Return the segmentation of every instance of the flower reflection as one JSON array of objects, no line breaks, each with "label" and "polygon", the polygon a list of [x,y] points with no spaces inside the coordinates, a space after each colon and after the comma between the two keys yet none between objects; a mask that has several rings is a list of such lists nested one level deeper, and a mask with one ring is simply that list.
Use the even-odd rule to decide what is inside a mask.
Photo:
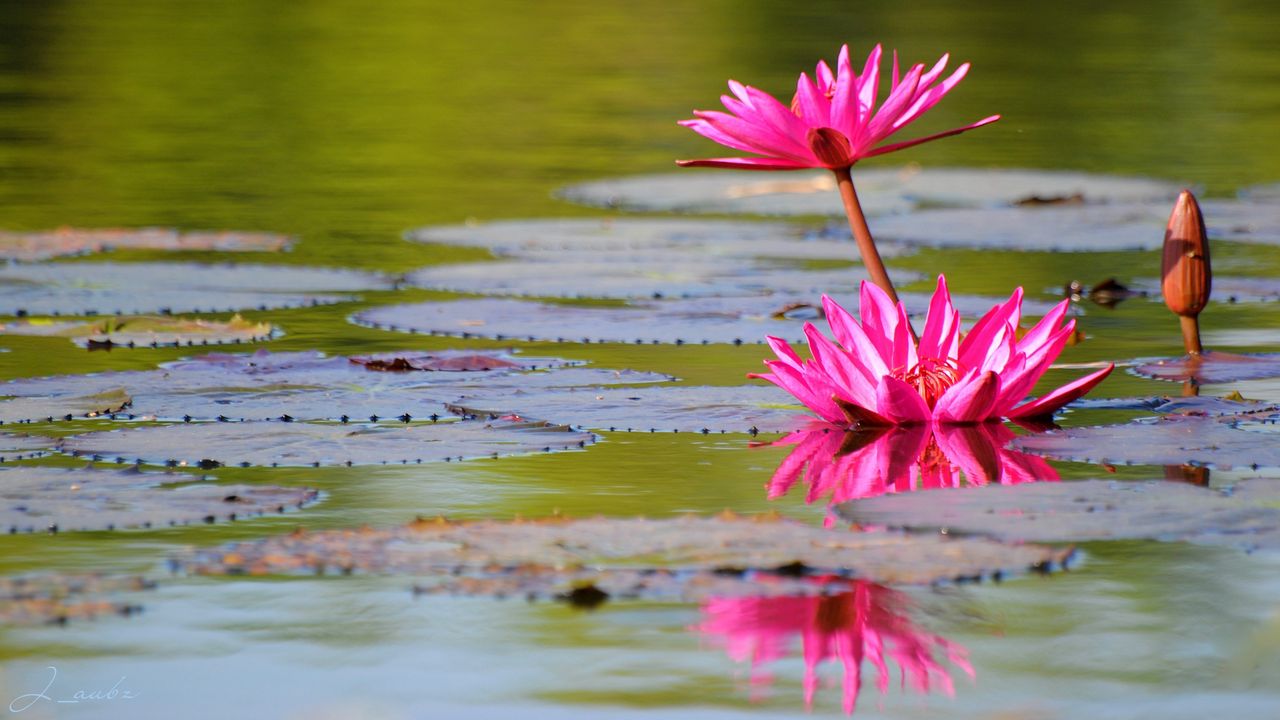
[{"label": "flower reflection", "polygon": [[970,485],[1003,484],[1059,480],[1057,472],[1041,457],[1003,448],[1015,435],[1000,422],[967,425],[922,425],[868,428],[847,431],[837,426],[818,422],[775,441],[772,445],[795,445],[795,449],[780,464],[768,485],[770,499],[784,496],[802,477],[809,486],[806,503],[828,498],[832,504],[884,494]]},{"label": "flower reflection", "polygon": [[732,660],[751,663],[751,684],[758,687],[770,685],[773,676],[763,667],[787,656],[796,636],[800,637],[805,670],[803,683],[806,706],[811,707],[818,685],[817,668],[824,660],[835,659],[843,666],[843,709],[848,715],[853,712],[862,684],[861,664],[868,661],[877,671],[876,687],[882,695],[889,689],[889,659],[901,666],[901,683],[923,694],[939,688],[950,696],[955,693],[948,669],[934,656],[939,652],[973,679],[974,673],[964,648],[915,626],[903,610],[911,605],[906,595],[866,581],[850,581],[851,589],[834,595],[730,598],[711,598],[702,607],[703,621],[693,629],[722,642]]}]

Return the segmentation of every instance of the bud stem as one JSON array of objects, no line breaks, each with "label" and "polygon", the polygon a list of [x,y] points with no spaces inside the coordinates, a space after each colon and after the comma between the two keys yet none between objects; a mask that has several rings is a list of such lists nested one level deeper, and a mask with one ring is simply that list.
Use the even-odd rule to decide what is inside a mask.
[{"label": "bud stem", "polygon": [[1198,316],[1190,316],[1183,315],[1179,316],[1184,343],[1184,347],[1189,355],[1198,356],[1203,352],[1199,329]]}]

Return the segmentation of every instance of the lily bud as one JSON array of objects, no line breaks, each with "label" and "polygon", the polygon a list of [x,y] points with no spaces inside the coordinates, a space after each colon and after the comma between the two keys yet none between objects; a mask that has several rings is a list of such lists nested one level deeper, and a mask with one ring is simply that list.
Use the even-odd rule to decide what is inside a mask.
[{"label": "lily bud", "polygon": [[1162,262],[1162,291],[1165,302],[1172,312],[1182,317],[1184,343],[1188,352],[1194,354],[1201,352],[1197,317],[1207,304],[1211,290],[1211,272],[1207,233],[1199,205],[1190,191],[1184,190],[1178,197],[1170,217],[1164,238]]}]

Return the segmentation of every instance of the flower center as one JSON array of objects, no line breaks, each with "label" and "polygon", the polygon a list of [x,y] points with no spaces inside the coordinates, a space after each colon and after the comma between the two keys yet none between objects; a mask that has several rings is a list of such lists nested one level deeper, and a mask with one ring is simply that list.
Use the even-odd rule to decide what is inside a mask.
[{"label": "flower center", "polygon": [[910,369],[904,368],[895,369],[890,375],[914,387],[932,410],[937,401],[947,390],[958,382],[962,374],[957,362],[950,359],[920,358],[918,363]]}]

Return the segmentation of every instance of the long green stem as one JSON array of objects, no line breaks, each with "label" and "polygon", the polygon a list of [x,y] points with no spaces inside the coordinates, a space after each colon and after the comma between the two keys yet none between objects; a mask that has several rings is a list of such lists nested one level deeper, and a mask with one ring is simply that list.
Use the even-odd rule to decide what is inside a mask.
[{"label": "long green stem", "polygon": [[849,168],[839,168],[833,170],[852,234],[857,244],[862,261],[868,272],[872,281],[885,292],[894,303],[898,303],[898,296],[881,259],[860,204],[852,179]]}]

